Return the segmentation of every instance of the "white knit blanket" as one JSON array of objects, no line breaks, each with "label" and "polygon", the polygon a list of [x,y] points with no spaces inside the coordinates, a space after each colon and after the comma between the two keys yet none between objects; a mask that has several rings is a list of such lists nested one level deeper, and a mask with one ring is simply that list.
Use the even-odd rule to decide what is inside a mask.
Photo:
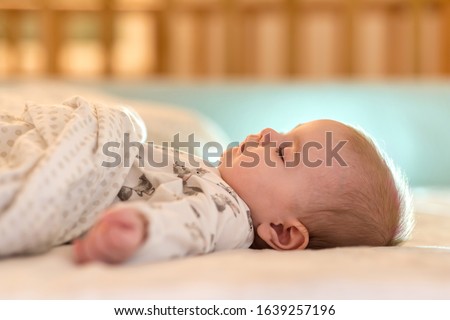
[{"label": "white knit blanket", "polygon": [[[117,158],[124,159],[124,134],[129,133],[129,140],[143,142],[145,138],[145,129],[139,117],[128,109],[94,104],[79,97],[75,97],[61,104],[53,105],[40,105],[29,102],[21,118],[0,113],[0,257],[18,254],[42,252],[52,247],[74,239],[91,227],[99,213],[111,204],[130,169],[122,164],[111,167],[104,165],[113,162]],[[115,159],[105,154],[104,145],[111,142],[120,148],[111,147],[109,151],[115,151]],[[129,148],[130,161],[136,156],[137,148]]]}]

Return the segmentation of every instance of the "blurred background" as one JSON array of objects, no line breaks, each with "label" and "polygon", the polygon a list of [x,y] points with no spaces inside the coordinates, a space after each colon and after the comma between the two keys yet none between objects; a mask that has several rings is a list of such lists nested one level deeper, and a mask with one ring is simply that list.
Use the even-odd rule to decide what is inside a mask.
[{"label": "blurred background", "polygon": [[132,77],[164,76],[177,77],[247,77],[272,79],[301,78],[314,79],[347,78],[436,77],[450,75],[450,2],[446,0],[11,0],[0,0],[0,75],[57,75],[91,77],[99,76]]},{"label": "blurred background", "polygon": [[319,118],[332,118],[363,127],[379,141],[382,146],[406,172],[413,185],[450,186],[450,8],[450,0],[13,0],[0,0],[0,80],[3,86],[29,79],[55,79],[89,87],[124,97],[150,102],[162,102],[185,107],[204,114],[219,124],[227,133],[230,141],[241,141],[249,132],[257,132],[267,126],[286,132],[298,123]]}]

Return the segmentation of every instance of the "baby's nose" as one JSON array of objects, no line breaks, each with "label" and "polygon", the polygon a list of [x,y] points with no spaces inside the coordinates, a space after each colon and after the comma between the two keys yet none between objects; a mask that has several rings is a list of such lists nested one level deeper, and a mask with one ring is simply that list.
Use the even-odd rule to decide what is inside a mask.
[{"label": "baby's nose", "polygon": [[278,132],[275,130],[271,128],[266,128],[261,131],[262,143],[263,145],[276,140],[277,138]]},{"label": "baby's nose", "polygon": [[259,134],[251,134],[246,137],[245,142],[259,142],[261,138],[261,135]]}]

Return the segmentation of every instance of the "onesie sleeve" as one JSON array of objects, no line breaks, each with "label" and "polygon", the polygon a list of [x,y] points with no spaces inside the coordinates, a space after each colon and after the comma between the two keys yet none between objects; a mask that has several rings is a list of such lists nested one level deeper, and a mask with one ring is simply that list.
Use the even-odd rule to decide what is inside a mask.
[{"label": "onesie sleeve", "polygon": [[214,251],[249,247],[253,239],[253,234],[250,230],[247,217],[236,217],[230,209],[218,213],[215,200],[207,194],[199,193],[198,194],[172,201],[156,202],[148,202],[144,200],[118,203],[113,207],[124,206],[128,208],[133,208],[141,212],[148,221],[147,238],[144,244],[133,257],[131,262],[152,262],[204,254]]}]

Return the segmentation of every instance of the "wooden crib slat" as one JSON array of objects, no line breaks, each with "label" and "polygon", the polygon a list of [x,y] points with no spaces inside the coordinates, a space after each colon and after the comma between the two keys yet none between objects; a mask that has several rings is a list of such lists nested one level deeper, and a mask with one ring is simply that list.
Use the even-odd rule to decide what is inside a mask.
[{"label": "wooden crib slat", "polygon": [[442,39],[443,47],[442,45],[443,68],[442,73],[450,77],[450,1],[446,0],[442,0],[443,12],[444,22],[443,24]]},{"label": "wooden crib slat", "polygon": [[[284,47],[280,51],[280,59],[285,59],[285,63],[276,64],[276,68],[284,68],[273,76],[282,74],[287,78],[292,78],[306,76],[302,71],[302,46],[308,45],[300,38],[299,26],[303,15],[312,8],[319,10],[337,8],[337,14],[341,15],[345,26],[341,38],[344,52],[338,69],[347,77],[359,76],[355,69],[355,40],[356,20],[364,10],[384,10],[389,17],[386,21],[392,23],[403,11],[395,8],[406,8],[411,13],[412,31],[413,39],[411,63],[399,65],[399,54],[395,55],[396,38],[403,35],[394,32],[388,35],[386,70],[382,70],[384,76],[408,74],[410,67],[413,71],[413,75],[418,76],[425,72],[420,62],[424,60],[422,47],[427,43],[421,34],[422,15],[428,4],[436,4],[439,11],[439,16],[443,19],[439,53],[442,59],[438,72],[443,75],[450,75],[450,0],[249,0],[198,0],[194,1],[164,0],[130,5],[116,0],[103,0],[93,3],[62,2],[47,0],[0,1],[0,11],[6,12],[7,20],[6,40],[11,50],[18,50],[20,40],[20,18],[23,13],[36,12],[40,19],[40,34],[47,61],[45,73],[49,75],[61,75],[58,58],[64,43],[65,18],[72,13],[90,13],[98,15],[100,19],[100,39],[104,60],[103,76],[113,76],[114,24],[115,18],[123,13],[134,12],[146,12],[149,21],[155,21],[156,29],[155,39],[142,39],[148,43],[156,43],[155,54],[157,60],[152,72],[166,77],[178,73],[171,69],[171,64],[181,52],[174,52],[171,47],[171,25],[178,23],[170,18],[175,10],[184,10],[192,16],[192,40],[191,55],[195,57],[187,69],[194,75],[206,76],[212,75],[209,56],[215,50],[210,50],[211,42],[206,31],[210,22],[209,16],[214,13],[224,20],[224,33],[220,40],[215,39],[215,43],[223,43],[223,58],[214,59],[217,67],[223,59],[223,72],[225,76],[258,75],[261,62],[256,45],[260,46],[261,36],[256,29],[261,27],[257,24],[264,20],[258,18],[261,12],[274,9],[278,10],[283,18],[280,22],[286,30],[286,40],[276,42]],[[20,74],[20,54],[14,54],[17,63],[11,62],[11,74]],[[330,76],[336,76],[335,71],[330,69]],[[252,39],[252,35],[259,35],[257,39]]]},{"label": "wooden crib slat", "polygon": [[421,9],[422,5],[421,0],[410,0],[410,4],[412,9],[413,15],[413,72],[416,76],[420,75],[421,68],[420,57],[421,36],[420,32],[421,24]]},{"label": "wooden crib slat", "polygon": [[16,10],[11,10],[6,17],[6,25],[5,23],[6,31],[6,38],[9,48],[10,46],[11,52],[12,60],[9,61],[9,72],[16,74],[20,72],[19,65],[18,46],[19,36],[19,32],[20,12]]},{"label": "wooden crib slat", "polygon": [[41,19],[40,23],[41,27],[41,35],[45,50],[47,59],[46,64],[46,70],[48,75],[55,76],[60,74],[59,61],[58,61],[61,44],[61,26],[60,21],[62,18],[62,13],[57,14],[48,4],[48,0],[39,0],[39,2],[41,13]]},{"label": "wooden crib slat", "polygon": [[354,49],[355,51],[354,40],[355,20],[358,8],[358,3],[354,0],[346,0],[345,9],[345,33],[344,40],[345,44],[344,63],[344,72],[345,76],[350,77],[354,74],[355,70],[354,69]]},{"label": "wooden crib slat", "polygon": [[225,57],[226,61],[226,73],[230,76],[235,76],[243,74],[242,49],[242,21],[241,17],[243,13],[239,11],[238,4],[236,0],[223,0],[224,5],[225,19],[225,41],[226,53]]},{"label": "wooden crib slat", "polygon": [[104,65],[103,70],[103,74],[106,76],[111,76],[112,72],[112,52],[114,37],[114,13],[112,9],[115,3],[115,0],[102,0],[101,21],[101,39],[103,50]]},{"label": "wooden crib slat", "polygon": [[155,13],[151,13],[151,18],[155,19],[156,31],[156,59],[155,74],[159,76],[165,76],[169,74],[170,50],[169,45],[170,47],[169,38],[170,34],[169,30],[170,26],[170,15],[172,10],[173,4],[173,0],[166,0],[162,6]]},{"label": "wooden crib slat", "polygon": [[286,19],[287,19],[287,45],[288,47],[286,51],[287,55],[287,65],[286,76],[289,78],[294,78],[297,74],[298,67],[297,64],[297,58],[299,50],[298,49],[298,40],[297,23],[298,23],[300,7],[297,0],[285,0],[284,3]]}]

